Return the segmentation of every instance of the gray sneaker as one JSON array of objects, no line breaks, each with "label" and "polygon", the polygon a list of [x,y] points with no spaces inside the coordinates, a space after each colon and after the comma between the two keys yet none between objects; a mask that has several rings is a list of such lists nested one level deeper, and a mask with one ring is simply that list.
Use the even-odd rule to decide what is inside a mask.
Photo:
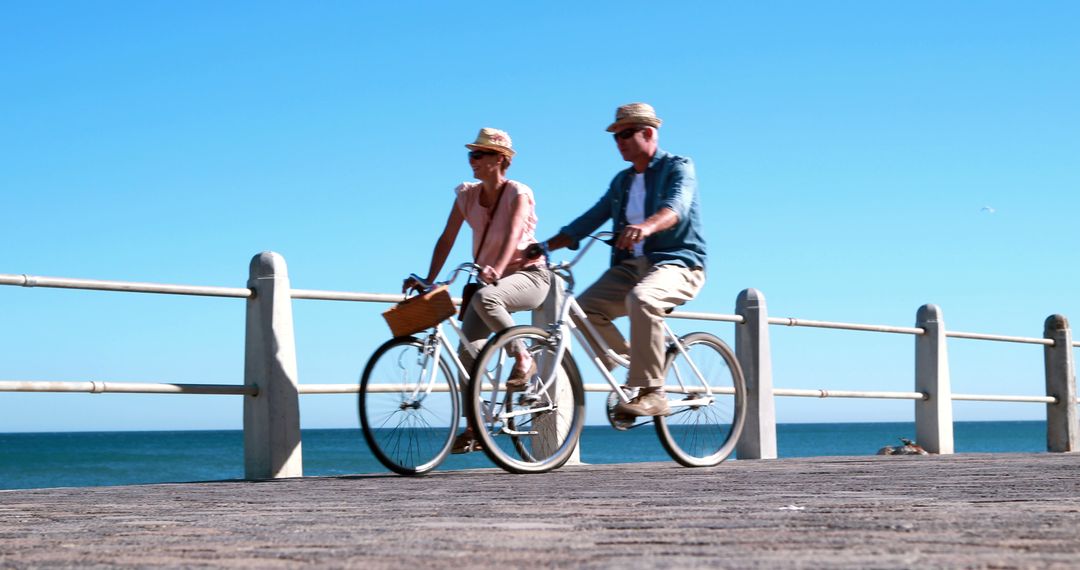
[{"label": "gray sneaker", "polygon": [[647,388],[641,390],[638,395],[628,403],[624,404],[620,403],[615,409],[616,414],[631,416],[665,416],[670,413],[670,409],[666,395],[662,388]]}]

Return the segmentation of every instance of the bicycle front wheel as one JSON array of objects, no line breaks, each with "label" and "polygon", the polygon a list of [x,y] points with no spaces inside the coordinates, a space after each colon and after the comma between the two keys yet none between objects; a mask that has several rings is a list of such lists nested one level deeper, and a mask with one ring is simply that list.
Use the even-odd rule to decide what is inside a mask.
[{"label": "bicycle front wheel", "polygon": [[[466,399],[470,424],[484,451],[495,464],[512,473],[541,473],[560,467],[572,456],[581,433],[584,421],[584,392],[576,366],[567,352],[555,371],[555,342],[548,331],[534,326],[517,326],[503,330],[487,343],[474,364]],[[514,364],[513,351],[528,350],[537,365],[537,372],[523,390],[507,394],[506,384]]]},{"label": "bicycle front wheel", "polygon": [[410,337],[391,339],[376,350],[363,372],[359,395],[359,413],[364,436],[373,454],[386,468],[403,475],[423,475],[437,467],[447,456],[458,428],[460,408],[457,386],[445,361],[434,357],[434,344]]},{"label": "bicycle front wheel", "polygon": [[665,387],[671,407],[671,415],[656,418],[655,426],[662,445],[673,459],[684,466],[693,467],[713,466],[719,464],[734,450],[745,421],[745,384],[741,369],[731,349],[720,339],[708,333],[696,332],[679,338],[683,351],[674,346],[668,349],[665,367]]}]

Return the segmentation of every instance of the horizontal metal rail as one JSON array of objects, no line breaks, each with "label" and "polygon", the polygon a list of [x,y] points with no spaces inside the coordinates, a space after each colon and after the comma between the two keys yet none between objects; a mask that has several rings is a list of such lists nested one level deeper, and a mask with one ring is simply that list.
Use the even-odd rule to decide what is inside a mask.
[{"label": "horizontal metal rail", "polygon": [[202,286],[192,286],[137,282],[60,278],[24,275],[0,274],[0,285],[91,290],[203,296],[238,298],[248,298],[253,296],[252,290],[245,288],[237,288]]},{"label": "horizontal metal rail", "polygon": [[[153,383],[89,381],[0,381],[0,392],[122,393],[213,395],[239,395],[258,396],[258,386],[237,385]],[[774,396],[828,398],[898,399],[925,400],[927,395],[919,392],[904,392],[774,388]],[[976,401],[1056,404],[1058,399],[1048,396],[953,394],[950,398],[955,401]],[[298,386],[298,394],[359,394],[359,384],[340,384],[302,384]],[[396,393],[407,389],[404,384],[377,384],[369,386],[370,393]],[[583,385],[585,392],[610,392],[610,386],[604,382]],[[445,384],[433,387],[432,392],[448,392],[449,388]],[[718,393],[733,393],[732,388],[717,388]]]},{"label": "horizontal metal rail", "polygon": [[[914,327],[901,327],[885,325],[872,325],[824,321],[818,321],[788,317],[772,317],[768,319],[769,324],[781,325],[875,332],[920,335],[926,333],[922,328]],[[946,336],[952,338],[979,340],[1050,346],[1054,346],[1055,342],[1051,339],[954,331],[946,331]],[[1080,342],[1073,342],[1072,346],[1076,347],[1080,346]]]},{"label": "horizontal metal rail", "polygon": [[[359,393],[359,383],[352,383],[350,384],[299,384],[298,389],[299,394],[352,394]],[[400,385],[381,384],[369,386],[369,392],[374,393],[393,393],[403,391],[406,386]],[[445,385],[434,386],[432,391],[439,392],[448,392],[449,388]]]},{"label": "horizontal metal rail", "polygon": [[998,335],[953,331],[946,330],[946,337],[955,338],[1016,343],[1045,345],[1046,346],[1055,346],[1054,339]]},{"label": "horizontal metal rail", "polygon": [[1037,403],[1058,404],[1058,398],[1050,396],[1033,396],[1011,395],[989,395],[967,394],[954,394],[950,398],[955,401],[976,401],[999,402]]},{"label": "horizontal metal rail", "polygon": [[231,395],[245,395],[254,396],[258,395],[258,386],[206,384],[144,383],[130,382],[79,381],[0,381],[0,392],[60,392],[174,394]]},{"label": "horizontal metal rail", "polygon": [[681,319],[687,319],[709,321],[730,322],[740,324],[744,323],[745,319],[740,315],[732,315],[701,312],[693,312],[675,311],[666,316],[670,318]]},{"label": "horizontal metal rail", "polygon": [[794,389],[774,388],[772,393],[776,396],[801,397],[824,398],[855,398],[878,399],[896,399],[927,400],[927,395],[921,392],[862,391],[842,390],[808,389]]},{"label": "horizontal metal rail", "polygon": [[[58,392],[235,395],[257,395],[257,386],[198,384],[177,384],[89,381],[81,382],[25,381],[0,381],[0,392]],[[254,294],[251,289],[222,287],[46,277],[21,274],[0,274],[0,285],[126,292],[242,298],[250,298]],[[916,335],[925,334],[923,328],[810,320],[790,317],[773,317],[768,319],[768,324],[796,327],[806,327]],[[777,396],[825,398],[925,399],[926,395],[918,392],[897,392],[776,388],[773,394]],[[386,303],[397,303],[404,297],[399,294],[367,293],[301,289],[291,289],[291,298],[298,299]],[[953,338],[1054,346],[1052,339],[951,331],[946,331],[946,336]],[[952,400],[1035,403],[1056,403],[1056,398],[1045,396],[1024,396],[953,394]],[[744,324],[742,315],[678,311],[667,315],[671,318]],[[300,394],[338,394],[357,393],[360,387],[355,384],[303,384],[298,387]],[[610,388],[605,384],[586,384],[585,389],[590,392],[607,392]],[[393,392],[400,389],[392,386],[380,386],[377,391]],[[1071,345],[1080,348],[1080,340]],[[460,298],[454,298],[454,302],[460,304]]]},{"label": "horizontal metal rail", "polygon": [[[23,274],[0,274],[0,285],[110,291],[238,298],[249,298],[253,296],[253,290],[246,288],[181,285],[155,283],[46,277]],[[823,321],[785,317],[770,317],[767,323],[775,325],[918,335],[924,334],[923,328]],[[291,298],[298,299],[387,303],[397,303],[404,297],[399,294],[367,293],[301,289],[291,289]],[[1053,346],[1055,342],[1051,339],[952,331],[946,331],[946,337],[955,338]],[[740,315],[700,312],[675,311],[667,316],[671,318],[744,324],[745,319]],[[1080,340],[1072,343],[1072,347],[1080,347]],[[462,299],[455,297],[453,301],[459,305]]]},{"label": "horizontal metal rail", "polygon": [[[396,303],[402,301],[404,297],[400,294],[382,294],[347,292],[323,290],[292,289],[291,295],[294,299],[342,301],[363,302]],[[732,315],[698,312],[673,312],[666,316],[671,318],[740,323],[744,322],[744,318],[739,315]],[[454,304],[460,305],[461,297],[452,297]]]},{"label": "horizontal metal rail", "polygon": [[[363,293],[317,290],[291,289],[291,297],[294,299],[301,299],[343,301],[362,302],[391,303],[397,303],[402,301],[404,296],[400,294],[393,294]],[[460,299],[455,299],[455,303],[460,303]]]},{"label": "horizontal metal rail", "polygon": [[916,327],[903,327],[883,325],[873,325],[800,319],[789,317],[771,317],[767,319],[769,324],[781,325],[795,327],[807,327],[863,331],[902,334],[921,335],[925,333],[924,329]]}]

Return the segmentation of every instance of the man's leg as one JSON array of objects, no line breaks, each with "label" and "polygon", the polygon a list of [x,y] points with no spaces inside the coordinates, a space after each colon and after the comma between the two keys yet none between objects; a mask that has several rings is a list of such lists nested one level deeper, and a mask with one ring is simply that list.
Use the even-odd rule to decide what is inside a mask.
[{"label": "man's leg", "polygon": [[[579,304],[604,342],[618,354],[624,357],[629,355],[629,346],[625,339],[612,322],[616,318],[626,315],[626,297],[644,273],[633,260],[629,260],[607,270],[599,279],[577,298]],[[616,364],[605,356],[590,336],[586,335],[592,348],[599,356],[609,370],[615,369]],[[577,323],[579,327],[584,328],[584,323]]]},{"label": "man's leg", "polygon": [[663,369],[665,354],[665,343],[663,321],[668,310],[684,303],[697,295],[704,283],[704,271],[692,270],[680,266],[667,264],[652,267],[647,274],[631,292],[626,299],[628,313],[631,323],[631,363],[628,385],[643,388],[629,404],[620,404],[617,408],[617,413],[633,416],[648,416],[667,415],[670,409],[663,391],[664,380]]},{"label": "man's leg", "polygon": [[693,270],[674,264],[652,266],[643,279],[634,287],[626,298],[626,310],[630,320],[631,336],[631,363],[628,385],[642,387],[660,387],[664,385],[663,368],[666,349],[663,322],[668,310],[683,304],[696,296],[704,284],[704,273],[701,269]]}]

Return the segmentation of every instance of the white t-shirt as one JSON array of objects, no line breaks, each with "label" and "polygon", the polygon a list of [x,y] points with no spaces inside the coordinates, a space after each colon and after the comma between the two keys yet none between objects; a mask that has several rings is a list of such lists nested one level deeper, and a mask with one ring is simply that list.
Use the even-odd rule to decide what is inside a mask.
[{"label": "white t-shirt", "polygon": [[[628,224],[639,224],[645,221],[645,190],[644,173],[635,173],[629,191],[628,200],[626,210],[626,216]],[[634,244],[633,251],[634,256],[638,257],[643,255],[643,251],[644,241]]]}]

